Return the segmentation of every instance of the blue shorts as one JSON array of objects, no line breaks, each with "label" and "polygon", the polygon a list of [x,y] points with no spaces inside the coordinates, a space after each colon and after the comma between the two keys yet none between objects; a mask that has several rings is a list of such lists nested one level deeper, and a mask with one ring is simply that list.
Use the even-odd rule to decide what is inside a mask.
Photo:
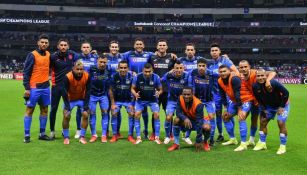
[{"label": "blue shorts", "polygon": [[[83,106],[84,108],[84,100],[77,100],[73,101],[70,101],[69,105],[70,103],[70,111],[72,111],[74,107],[76,107],[80,108],[81,111],[84,111]],[[65,106],[63,103],[63,108],[64,110]]]},{"label": "blue shorts", "polygon": [[98,102],[100,106],[101,111],[102,110],[108,110],[109,106],[109,102],[108,97],[107,95],[98,97],[98,96],[91,95],[90,98],[89,105],[91,112],[96,112],[96,106]]},{"label": "blue shorts", "polygon": [[29,99],[26,104],[28,108],[29,107],[34,108],[36,106],[36,102],[37,103],[42,106],[46,106],[50,105],[50,88],[40,89],[38,89],[34,88],[30,90],[30,95]]},{"label": "blue shorts", "polygon": [[208,114],[211,114],[209,113],[214,114],[215,114],[216,110],[215,105],[216,104],[212,101],[208,102],[203,102],[204,105]]},{"label": "blue shorts", "polygon": [[166,111],[166,115],[170,115],[170,114],[174,115],[175,109],[176,111],[177,103],[177,102],[169,100],[167,102]]},{"label": "blue shorts", "polygon": [[131,102],[115,102],[115,104],[117,107],[114,112],[117,113],[119,112],[122,106],[124,106],[126,109],[128,113],[132,112],[129,107],[132,106],[133,108],[134,104]]},{"label": "blue shorts", "polygon": [[214,101],[215,105],[216,112],[217,111],[222,111],[222,98],[220,94],[218,93],[214,93],[213,96]]},{"label": "blue shorts", "polygon": [[[287,104],[286,105],[284,109],[284,112],[280,115],[277,116],[277,120],[279,121],[286,122],[290,111],[290,105],[289,103]],[[275,108],[268,106],[264,109],[269,113],[267,113],[267,117],[269,120],[274,119],[278,109],[278,107],[276,108],[275,106]]]},{"label": "blue shorts", "polygon": [[[227,112],[231,115],[236,115],[238,112],[238,108],[237,104],[231,101],[228,102]],[[246,112],[247,114],[250,110],[252,105],[252,102],[246,102],[242,103],[242,111]]]},{"label": "blue shorts", "polygon": [[136,112],[143,111],[145,107],[149,106],[150,107],[152,112],[159,112],[159,106],[157,102],[143,101],[139,101],[138,99],[135,103],[135,110]]}]

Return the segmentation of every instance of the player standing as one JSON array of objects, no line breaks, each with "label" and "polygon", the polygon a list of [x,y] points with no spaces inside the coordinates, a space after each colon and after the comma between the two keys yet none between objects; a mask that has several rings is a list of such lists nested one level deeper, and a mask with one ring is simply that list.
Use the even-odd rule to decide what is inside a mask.
[{"label": "player standing", "polygon": [[38,48],[28,54],[25,63],[23,75],[24,79],[23,80],[24,89],[25,87],[24,97],[27,101],[26,102],[26,109],[24,119],[24,143],[30,143],[30,131],[32,120],[32,116],[37,102],[40,107],[40,118],[39,116],[40,124],[40,129],[39,140],[50,140],[50,138],[45,134],[45,130],[47,121],[48,110],[48,106],[50,103],[50,91],[49,87],[50,85],[49,80],[50,54],[47,50],[49,43],[49,39],[47,35],[42,34],[39,37],[37,42]]}]

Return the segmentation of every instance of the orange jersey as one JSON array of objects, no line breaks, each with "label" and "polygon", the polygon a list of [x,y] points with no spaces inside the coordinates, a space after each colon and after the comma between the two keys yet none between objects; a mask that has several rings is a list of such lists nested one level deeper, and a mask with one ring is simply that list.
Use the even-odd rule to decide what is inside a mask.
[{"label": "orange jersey", "polygon": [[255,69],[251,69],[250,72],[249,78],[247,80],[243,77],[241,77],[241,83],[242,81],[241,90],[241,95],[242,97],[242,92],[244,94],[242,98],[242,101],[245,102],[250,101],[254,101],[256,105],[258,103],[254,100],[256,100],[253,93],[252,86],[255,82],[256,84],[256,71]]},{"label": "orange jersey", "polygon": [[73,74],[74,73],[70,72],[67,74],[66,75],[69,82],[68,97],[70,101],[78,100],[82,100],[85,99],[86,87],[86,85],[89,79],[89,74],[86,72],[84,72],[81,79],[80,80],[76,80],[73,76]]},{"label": "orange jersey", "polygon": [[236,102],[235,97],[235,96],[232,85],[231,86],[232,78],[237,75],[231,73],[228,81],[228,84],[225,85],[221,77],[218,79],[218,83],[223,90],[229,97],[231,101]]},{"label": "orange jersey", "polygon": [[203,104],[202,103],[197,97],[193,96],[193,102],[191,108],[187,109],[185,104],[184,99],[182,95],[181,94],[179,98],[180,100],[180,105],[182,109],[184,114],[189,118],[195,120],[196,120],[196,109],[199,104]]},{"label": "orange jersey", "polygon": [[49,81],[49,72],[50,58],[50,54],[47,50],[45,56],[41,55],[35,50],[32,53],[34,57],[34,62],[33,69],[31,74],[30,83],[30,87],[32,88],[36,88],[36,84],[43,83],[47,81]]}]

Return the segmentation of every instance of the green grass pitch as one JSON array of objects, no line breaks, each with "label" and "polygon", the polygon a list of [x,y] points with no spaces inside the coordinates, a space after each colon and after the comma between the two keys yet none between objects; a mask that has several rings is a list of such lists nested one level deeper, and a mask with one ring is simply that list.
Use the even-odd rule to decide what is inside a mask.
[{"label": "green grass pitch", "polygon": [[[307,85],[286,85],[290,92],[290,102],[291,104],[290,115],[287,122],[288,133],[287,153],[284,155],[275,155],[279,144],[279,138],[276,120],[270,122],[268,131],[269,131],[267,142],[268,150],[264,151],[256,152],[250,148],[246,151],[242,152],[233,152],[234,146],[223,146],[219,144],[212,148],[211,152],[204,152],[196,153],[193,146],[189,146],[181,142],[182,150],[171,152],[167,152],[168,145],[157,145],[152,142],[144,141],[139,145],[133,145],[126,141],[127,129],[127,116],[123,114],[122,135],[126,137],[120,140],[116,143],[109,143],[104,144],[97,142],[92,144],[82,145],[72,138],[70,145],[63,145],[63,140],[61,134],[62,109],[58,111],[56,127],[57,133],[57,140],[50,142],[39,141],[37,137],[39,129],[38,108],[36,109],[32,123],[31,132],[32,143],[28,144],[23,144],[23,117],[25,108],[22,97],[23,91],[22,81],[6,80],[0,80],[0,104],[1,108],[0,125],[0,174],[20,174],[24,175],[29,174],[92,174],[134,174],[205,174],[307,174],[307,134],[306,130],[307,120],[306,114],[307,102]],[[75,129],[75,118],[73,117],[71,121],[71,136],[73,136]],[[162,140],[164,136],[163,124],[165,115],[161,115],[161,124]],[[98,133],[101,133],[100,118],[97,123]],[[237,121],[236,123],[236,136],[239,138]],[[47,125],[47,132],[49,135],[49,122]],[[195,133],[193,133],[191,138],[195,139]],[[89,129],[86,136],[89,140]],[[223,134],[227,137],[225,129]]]}]

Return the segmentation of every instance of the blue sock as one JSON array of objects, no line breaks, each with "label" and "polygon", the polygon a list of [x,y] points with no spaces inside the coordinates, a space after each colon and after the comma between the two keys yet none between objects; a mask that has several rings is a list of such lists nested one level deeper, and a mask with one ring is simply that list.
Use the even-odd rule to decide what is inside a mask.
[{"label": "blue sock", "polygon": [[117,118],[117,133],[120,133],[120,129],[122,120],[121,112],[119,111]]},{"label": "blue sock", "polygon": [[81,127],[80,137],[85,137],[86,131],[86,129]]},{"label": "blue sock", "polygon": [[108,113],[102,113],[102,118],[101,122],[102,128],[102,136],[106,136],[107,134],[108,122],[109,124],[108,120],[109,122],[109,117]]},{"label": "blue sock", "polygon": [[234,130],[233,125],[231,121],[226,121],[228,122],[224,122],[225,127],[227,131],[227,133],[228,133],[230,138],[234,138]]},{"label": "blue sock", "polygon": [[191,133],[191,130],[187,130],[185,136],[185,138],[189,138]]},{"label": "blue sock", "polygon": [[287,136],[285,134],[281,133],[280,134],[280,144],[282,145],[286,145],[287,140]]},{"label": "blue sock", "polygon": [[266,138],[267,136],[266,133],[265,135],[263,131],[259,131],[260,139],[261,142],[266,142]]},{"label": "blue sock", "polygon": [[148,134],[148,115],[147,111],[143,112],[145,111],[142,112],[142,116],[144,123],[144,130],[145,134],[149,135]]},{"label": "blue sock", "polygon": [[138,119],[134,119],[135,124],[133,125],[135,125],[136,135],[137,137],[141,136],[140,125],[140,120]]},{"label": "blue sock", "polygon": [[221,135],[223,130],[222,121],[222,116],[220,115],[216,115],[216,124],[219,134],[220,135]]},{"label": "blue sock", "polygon": [[30,130],[32,121],[32,117],[26,116],[24,116],[24,131],[25,137],[30,136]]},{"label": "blue sock", "polygon": [[160,136],[160,119],[154,119],[154,124],[155,132],[155,136],[158,137]]},{"label": "blue sock", "polygon": [[112,116],[111,120],[112,132],[113,136],[117,135],[118,123],[117,124],[118,120],[118,117],[120,116]]},{"label": "blue sock", "polygon": [[41,116],[39,117],[40,123],[40,133],[41,137],[43,135],[45,135],[45,130],[47,122],[47,116]]},{"label": "blue sock", "polygon": [[239,121],[239,125],[240,131],[241,142],[246,142],[247,132],[247,124],[245,120],[243,121]]},{"label": "blue sock", "polygon": [[179,139],[180,131],[180,127],[176,125],[173,126],[174,138],[174,143],[178,145],[179,145]]},{"label": "blue sock", "polygon": [[63,132],[64,138],[69,138],[69,129],[63,129]]},{"label": "blue sock", "polygon": [[81,130],[81,121],[82,113],[81,115],[81,110],[78,106],[76,114],[76,120],[77,130]]},{"label": "blue sock", "polygon": [[216,120],[215,122],[215,118],[214,118],[210,120],[211,129],[210,136],[210,140],[212,140],[213,142],[214,138],[216,125],[215,124]]},{"label": "blue sock", "polygon": [[165,128],[165,133],[166,137],[170,137],[171,123],[170,121],[165,120],[164,126]]},{"label": "blue sock", "polygon": [[89,121],[90,125],[91,133],[93,135],[97,135],[96,130],[96,112],[95,114],[91,114],[90,117]]},{"label": "blue sock", "polygon": [[133,136],[134,124],[134,120],[133,116],[129,116],[128,119],[129,128],[128,132],[128,136]]},{"label": "blue sock", "polygon": [[255,137],[257,129],[257,127],[251,126],[250,129],[250,136]]}]

